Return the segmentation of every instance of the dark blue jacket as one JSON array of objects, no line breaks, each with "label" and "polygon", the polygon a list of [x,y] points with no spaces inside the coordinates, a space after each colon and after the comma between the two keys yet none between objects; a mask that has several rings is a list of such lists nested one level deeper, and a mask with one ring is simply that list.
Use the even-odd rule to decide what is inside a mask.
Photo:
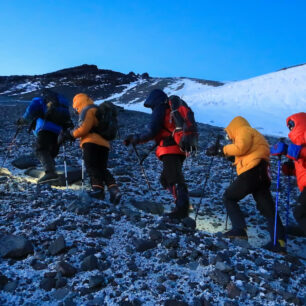
[{"label": "dark blue jacket", "polygon": [[[56,124],[50,121],[44,120],[44,116],[47,110],[47,107],[44,99],[39,97],[35,97],[37,98],[33,98],[30,104],[27,108],[23,116],[23,117],[26,121],[31,122],[36,119],[36,123],[34,133],[36,135],[41,131],[49,131],[59,135],[62,129],[62,126]],[[58,94],[58,99],[60,103],[61,104],[68,105],[68,101],[63,97],[59,95]],[[68,107],[66,110],[69,117],[69,112]]]},{"label": "dark blue jacket", "polygon": [[166,94],[161,90],[157,89],[155,89],[150,93],[148,97],[144,103],[144,106],[152,109],[151,120],[151,121],[148,127],[139,137],[139,141],[141,142],[145,142],[154,139],[161,131],[163,127],[166,110],[170,106],[166,102],[168,98]]}]

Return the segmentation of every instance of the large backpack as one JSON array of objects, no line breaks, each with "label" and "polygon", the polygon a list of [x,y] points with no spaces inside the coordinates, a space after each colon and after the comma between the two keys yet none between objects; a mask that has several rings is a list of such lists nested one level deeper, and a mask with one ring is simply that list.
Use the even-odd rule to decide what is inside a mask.
[{"label": "large backpack", "polygon": [[80,115],[80,124],[84,121],[87,111],[92,108],[97,108],[96,116],[98,120],[98,126],[92,128],[90,132],[96,133],[102,136],[105,140],[111,141],[115,139],[117,135],[118,131],[118,124],[117,117],[118,111],[116,106],[112,103],[107,101],[102,103],[98,106],[93,104],[88,106],[84,108]]},{"label": "large backpack", "polygon": [[198,144],[198,130],[193,111],[191,109],[186,102],[176,95],[170,96],[168,101],[171,111],[170,120],[173,120],[175,127],[174,131],[172,132],[172,136],[175,142],[180,146],[181,150],[185,152],[190,153],[197,150]]},{"label": "large backpack", "polygon": [[65,126],[70,119],[69,108],[69,102],[64,97],[57,95],[52,96],[54,97],[48,99],[48,100],[44,99],[45,108],[44,117],[45,120],[50,121],[60,126]]}]

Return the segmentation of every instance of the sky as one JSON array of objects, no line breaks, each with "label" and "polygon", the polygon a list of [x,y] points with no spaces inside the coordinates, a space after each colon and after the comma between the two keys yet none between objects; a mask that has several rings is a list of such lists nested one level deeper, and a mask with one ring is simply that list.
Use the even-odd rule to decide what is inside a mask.
[{"label": "sky", "polygon": [[103,69],[109,69],[126,73],[133,71],[137,73],[147,72],[152,76],[166,77],[182,76],[223,81],[240,80],[267,73],[286,67],[306,62],[306,0],[300,0],[188,0],[143,0],[137,1],[125,0],[0,0],[0,75],[25,74],[41,74],[83,64],[94,64]]}]

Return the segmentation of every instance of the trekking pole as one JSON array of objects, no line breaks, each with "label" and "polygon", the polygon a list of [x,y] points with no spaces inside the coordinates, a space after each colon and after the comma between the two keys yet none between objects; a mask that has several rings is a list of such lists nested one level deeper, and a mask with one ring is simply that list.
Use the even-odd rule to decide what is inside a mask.
[{"label": "trekking pole", "polygon": [[290,200],[290,193],[291,189],[290,182],[290,176],[288,176],[287,194],[287,198],[286,213],[286,227],[285,238],[285,242],[287,242],[287,237],[289,221],[289,216]]},{"label": "trekking pole", "polygon": [[[208,181],[209,175],[210,177],[210,172],[212,165],[215,156],[212,156],[210,160],[210,161],[207,172],[205,178],[203,186],[202,194],[201,195],[198,205],[195,217],[195,222],[197,219],[197,218],[201,204],[202,204],[202,200],[204,196],[206,185]],[[216,141],[215,146],[218,147],[219,145],[219,143],[221,136],[222,135],[218,135]]]},{"label": "trekking pole", "polygon": [[[227,211],[226,215],[225,228],[225,230],[227,230],[228,224],[228,218],[229,216]],[[231,170],[231,184],[233,181],[234,172],[234,168],[232,165]]]},{"label": "trekking pole", "polygon": [[145,178],[147,184],[149,188],[152,198],[154,199],[153,190],[148,179],[143,166],[142,166],[140,157],[135,145],[133,143],[132,147],[133,146],[134,151],[136,155],[140,166],[142,171],[142,173]]},{"label": "trekking pole", "polygon": [[281,158],[281,154],[278,159],[278,165],[277,182],[276,198],[275,207],[275,214],[274,231],[274,239],[273,243],[275,247],[276,245],[277,239],[276,235],[277,231],[277,226],[278,208],[279,192],[280,180],[280,176]]},{"label": "trekking pole", "polygon": [[84,158],[83,153],[82,151],[82,155],[81,170],[81,177],[82,187],[82,191],[84,191],[84,175],[85,177],[84,172]]},{"label": "trekking pole", "polygon": [[146,154],[141,158],[139,162],[140,164],[141,165],[142,165],[144,161],[150,154],[157,146],[157,144],[155,144],[155,145],[151,147],[147,153],[148,154]]},{"label": "trekking pole", "polygon": [[13,138],[12,139],[12,140],[8,146],[6,155],[4,159],[2,164],[1,169],[3,168],[6,162],[13,147],[13,146],[15,143],[17,136],[21,130],[22,128],[22,126],[18,126],[15,133]]},{"label": "trekking pole", "polygon": [[68,191],[68,176],[67,169],[66,154],[65,145],[63,142],[63,147],[64,163],[64,170],[65,178],[66,188]]}]

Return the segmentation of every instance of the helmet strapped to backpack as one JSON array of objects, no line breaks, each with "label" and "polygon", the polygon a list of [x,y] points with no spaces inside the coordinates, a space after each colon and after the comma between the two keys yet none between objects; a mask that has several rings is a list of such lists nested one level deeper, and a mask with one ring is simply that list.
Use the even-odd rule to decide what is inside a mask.
[{"label": "helmet strapped to backpack", "polygon": [[170,120],[173,120],[175,127],[174,131],[172,132],[172,136],[174,140],[180,147],[182,151],[190,153],[190,152],[197,151],[198,143],[198,130],[196,122],[194,118],[194,114],[190,107],[187,104],[187,103],[177,96],[173,95],[169,97],[168,101],[171,111]]}]

